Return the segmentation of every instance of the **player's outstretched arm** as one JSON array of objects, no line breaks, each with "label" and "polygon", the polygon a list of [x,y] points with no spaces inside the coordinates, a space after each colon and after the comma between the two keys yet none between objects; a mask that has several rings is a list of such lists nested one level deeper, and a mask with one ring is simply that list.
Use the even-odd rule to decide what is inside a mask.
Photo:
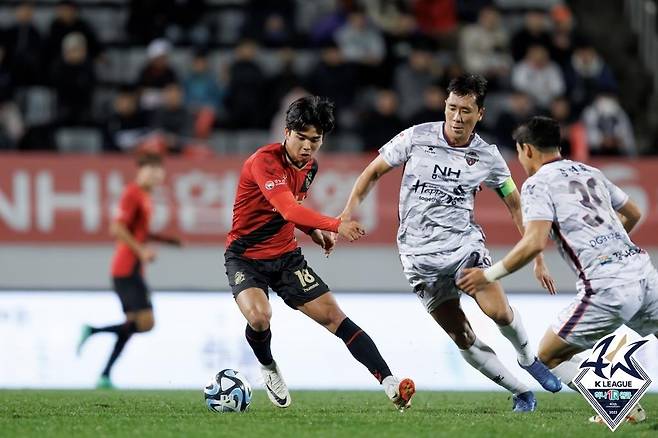
[{"label": "player's outstretched arm", "polygon": [[[522,236],[525,236],[525,229],[523,223],[521,204],[521,197],[517,189],[515,188],[506,196],[502,198],[512,217],[514,223]],[[555,294],[556,290],[555,284],[545,263],[542,253],[540,252],[535,258],[534,272],[535,276],[542,286],[552,294]]]},{"label": "player's outstretched arm", "polygon": [[163,234],[155,233],[149,233],[147,237],[149,241],[153,241],[173,246],[179,247],[183,246],[182,239],[176,236],[172,236]]},{"label": "player's outstretched arm", "polygon": [[354,212],[366,197],[372,188],[376,184],[377,180],[393,168],[379,155],[368,165],[357,179],[354,185],[349,198],[343,211],[340,216],[344,220],[349,220]]},{"label": "player's outstretched arm", "polygon": [[639,208],[635,202],[629,199],[624,205],[617,210],[618,215],[623,226],[627,233],[630,233],[631,231],[637,224],[640,221],[642,214]]},{"label": "player's outstretched arm", "polygon": [[476,268],[464,269],[464,275],[457,281],[457,286],[468,293],[475,293],[487,284],[495,281],[523,267],[539,254],[545,248],[552,225],[552,221],[530,221],[527,226],[523,237],[507,255],[503,259],[484,271]]},{"label": "player's outstretched arm", "polygon": [[110,224],[110,232],[111,236],[126,244],[143,263],[148,263],[154,260],[156,255],[154,251],[139,243],[128,229],[122,222],[115,220]]}]

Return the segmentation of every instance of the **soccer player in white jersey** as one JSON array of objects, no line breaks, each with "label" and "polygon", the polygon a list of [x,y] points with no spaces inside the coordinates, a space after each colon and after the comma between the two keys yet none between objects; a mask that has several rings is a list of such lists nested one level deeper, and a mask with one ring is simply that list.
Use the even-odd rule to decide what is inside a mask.
[{"label": "soccer player in white jersey", "polygon": [[[475,335],[460,305],[461,292],[454,283],[465,267],[492,265],[489,254],[484,245],[485,236],[473,218],[474,196],[482,184],[497,191],[511,213],[513,220],[522,232],[522,218],[519,195],[506,164],[495,145],[488,144],[472,131],[483,116],[487,81],[479,75],[463,75],[449,83],[445,114],[446,122],[424,123],[404,130],[381,148],[378,156],[369,164],[356,181],[341,218],[348,220],[378,179],[394,167],[404,166],[399,198],[399,226],[397,241],[404,274],[429,313],[455,342],[465,360],[487,377],[513,394],[513,410],[517,412],[532,412],[536,406],[535,395],[504,366],[491,348]],[[561,383],[536,357],[530,346],[519,314],[510,306],[500,284],[492,283],[482,290],[471,294],[483,312],[497,324],[501,332],[517,350],[519,364],[548,390],[554,392],[561,390]],[[554,292],[554,283],[543,263],[542,256],[537,255],[535,273],[542,286]]]},{"label": "soccer player in white jersey", "polygon": [[[457,285],[469,293],[474,293],[510,273],[520,269],[544,249],[550,233],[563,257],[578,275],[577,295],[573,302],[561,312],[553,325],[546,332],[539,346],[539,359],[567,384],[575,377],[582,359],[574,355],[594,346],[596,342],[624,324],[642,336],[654,334],[658,337],[658,274],[646,252],[633,243],[628,234],[639,221],[641,213],[636,204],[618,187],[609,181],[599,169],[577,162],[563,159],[559,151],[560,131],[557,121],[544,117],[535,117],[518,128],[514,133],[519,161],[529,176],[522,188],[522,201],[525,230],[523,238],[503,259],[487,269],[467,269]],[[639,403],[626,419],[633,423],[647,418]]]}]

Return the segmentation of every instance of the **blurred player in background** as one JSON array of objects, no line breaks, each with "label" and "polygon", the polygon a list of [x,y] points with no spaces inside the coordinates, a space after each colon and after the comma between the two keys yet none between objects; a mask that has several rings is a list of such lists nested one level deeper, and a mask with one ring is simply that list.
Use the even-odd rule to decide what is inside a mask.
[{"label": "blurred player in background", "polygon": [[[534,394],[507,370],[491,348],[475,335],[460,305],[460,291],[454,283],[465,267],[491,265],[483,231],[473,220],[474,197],[482,183],[496,191],[508,208],[517,227],[523,231],[519,195],[506,164],[495,145],[489,145],[473,131],[484,114],[483,104],[486,93],[486,80],[479,75],[462,75],[449,83],[444,122],[434,122],[417,125],[401,132],[379,150],[379,156],[370,163],[357,180],[341,218],[348,221],[378,179],[395,167],[404,166],[400,192],[398,245],[404,273],[428,312],[455,342],[465,360],[489,379],[513,393],[513,410],[517,412],[533,411],[537,405]],[[495,322],[501,332],[512,344],[517,352],[519,365],[525,369],[546,389],[553,392],[560,391],[561,383],[536,357],[529,344],[527,335],[518,312],[510,306],[499,283],[493,283],[471,295],[483,312]],[[554,285],[541,256],[537,255],[534,273],[544,288],[554,291]]]},{"label": "blurred player in background", "polygon": [[77,350],[79,355],[84,343],[94,334],[104,332],[115,333],[117,337],[114,348],[97,384],[98,388],[113,388],[109,373],[133,333],[149,332],[154,327],[154,317],[149,289],[144,279],[144,266],[156,259],[156,252],[145,244],[149,241],[156,241],[176,246],[182,245],[179,238],[150,233],[149,228],[152,213],[151,192],[164,182],[165,174],[161,156],[152,154],[138,156],[138,169],[135,180],[124,188],[116,213],[111,223],[110,232],[117,241],[111,267],[114,289],[119,297],[127,320],[121,324],[104,327],[83,326],[81,337]]},{"label": "blurred player in background", "polygon": [[318,170],[318,163],[314,157],[326,136],[334,127],[334,106],[330,101],[311,95],[294,101],[286,111],[285,141],[264,146],[246,160],[241,172],[233,212],[233,226],[228,236],[225,257],[226,273],[237,304],[247,321],[245,336],[260,364],[268,396],[275,406],[285,408],[291,404],[290,395],[280,370],[272,355],[270,321],[272,312],[268,297],[268,287],[277,293],[287,305],[302,312],[344,341],[351,354],[370,371],[382,385],[388,396],[399,409],[407,408],[415,391],[413,380],[395,378],[370,337],[344,314],[326,284],[307,264],[294,235],[295,227],[307,233],[328,254],[334,249],[337,233],[350,241],[358,240],[364,233],[363,227],[356,221],[327,217],[301,205]]},{"label": "blurred player in background", "polygon": [[[534,117],[514,132],[519,160],[529,177],[522,186],[523,219],[525,223],[524,237],[503,259],[487,269],[467,269],[457,285],[473,294],[501,278],[521,268],[534,258],[545,248],[549,235],[554,239],[562,256],[578,276],[577,288],[578,294],[572,303],[560,313],[555,323],[547,331],[539,346],[539,359],[569,386],[578,372],[583,359],[575,355],[592,347],[601,339],[624,324],[642,336],[654,334],[658,337],[658,275],[647,253],[633,243],[628,234],[640,220],[641,213],[637,205],[618,187],[609,181],[600,170],[584,164],[562,158],[560,154],[560,129],[557,121],[544,117]],[[631,422],[643,421],[647,415],[638,403],[626,418]],[[589,420],[601,422],[596,415]]]}]

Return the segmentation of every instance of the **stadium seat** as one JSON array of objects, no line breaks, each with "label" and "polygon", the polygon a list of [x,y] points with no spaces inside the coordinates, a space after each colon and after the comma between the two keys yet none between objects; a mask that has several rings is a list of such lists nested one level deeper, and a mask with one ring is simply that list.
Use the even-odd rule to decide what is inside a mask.
[{"label": "stadium seat", "polygon": [[76,127],[68,127],[58,129],[55,134],[55,140],[57,148],[60,152],[71,153],[99,153],[102,148],[102,138],[100,132],[96,128]]}]

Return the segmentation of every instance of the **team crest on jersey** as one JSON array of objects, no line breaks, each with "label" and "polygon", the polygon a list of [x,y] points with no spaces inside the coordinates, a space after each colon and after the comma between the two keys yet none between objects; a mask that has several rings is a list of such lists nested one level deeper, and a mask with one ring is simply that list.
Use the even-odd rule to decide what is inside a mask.
[{"label": "team crest on jersey", "polygon": [[580,365],[581,372],[577,375],[573,382],[581,393],[605,422],[612,432],[623,422],[627,415],[640,400],[651,384],[651,380],[639,363],[632,357],[648,340],[640,340],[627,345],[627,336],[623,335],[618,343],[614,341],[617,336],[613,334],[599,341],[594,348],[591,355]]},{"label": "team crest on jersey", "polygon": [[243,272],[239,271],[235,273],[234,280],[235,284],[238,285],[242,283],[245,279],[245,276]]},{"label": "team crest on jersey", "polygon": [[465,158],[466,162],[470,167],[479,161],[479,157],[476,152],[470,151],[466,153],[465,154]]}]

